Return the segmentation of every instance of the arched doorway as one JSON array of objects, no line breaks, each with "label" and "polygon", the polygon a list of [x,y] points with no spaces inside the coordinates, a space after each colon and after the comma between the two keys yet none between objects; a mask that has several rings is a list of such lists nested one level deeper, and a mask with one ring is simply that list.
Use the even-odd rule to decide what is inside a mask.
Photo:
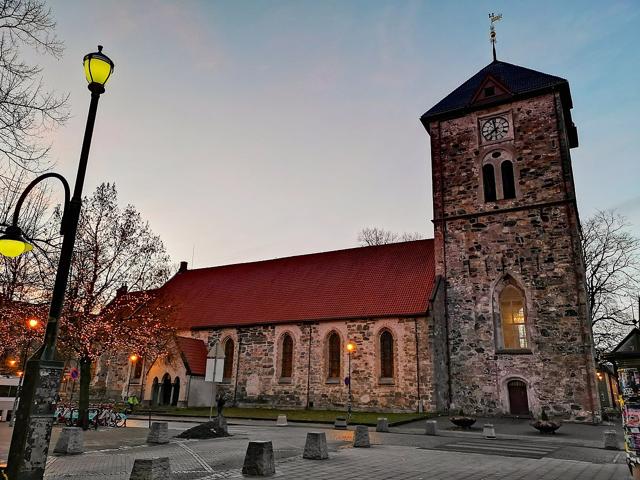
[{"label": "arched doorway", "polygon": [[528,415],[529,413],[527,390],[526,384],[521,380],[510,380],[507,385],[508,389],[510,412],[513,415]]},{"label": "arched doorway", "polygon": [[172,389],[171,378],[167,372],[163,377],[161,390],[161,394],[160,405],[170,405],[171,401],[171,397]]},{"label": "arched doorway", "polygon": [[160,390],[159,382],[157,377],[155,377],[152,384],[151,400],[151,404],[152,406],[156,406],[158,405],[159,397],[159,388]]},{"label": "arched doorway", "polygon": [[174,381],[173,388],[171,403],[172,406],[177,406],[179,397],[180,387],[180,381],[179,377],[176,377]]}]

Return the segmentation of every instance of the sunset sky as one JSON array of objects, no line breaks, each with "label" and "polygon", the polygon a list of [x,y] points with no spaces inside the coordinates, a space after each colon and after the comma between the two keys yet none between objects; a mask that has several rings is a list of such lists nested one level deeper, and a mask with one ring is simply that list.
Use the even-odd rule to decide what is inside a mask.
[{"label": "sunset sky", "polygon": [[634,232],[640,236],[640,132],[637,113],[640,109],[640,3],[636,1],[437,2],[417,1],[279,1],[273,0],[185,1],[51,0],[50,4],[66,49],[61,61],[41,58],[47,87],[70,94],[72,120],[51,134],[52,156],[60,172],[74,178],[89,100],[81,64],[83,55],[101,45],[117,66],[101,100],[87,176],[86,193],[105,180],[117,183],[121,202],[134,204],[164,241],[174,261],[186,260],[202,267],[357,246],[357,230],[369,225],[432,236],[431,170],[428,136],[417,119],[431,106],[491,61],[487,14],[493,10],[505,16],[497,25],[499,59],[569,79],[581,147],[571,150],[581,218],[585,219],[597,209],[617,208],[634,223]]}]

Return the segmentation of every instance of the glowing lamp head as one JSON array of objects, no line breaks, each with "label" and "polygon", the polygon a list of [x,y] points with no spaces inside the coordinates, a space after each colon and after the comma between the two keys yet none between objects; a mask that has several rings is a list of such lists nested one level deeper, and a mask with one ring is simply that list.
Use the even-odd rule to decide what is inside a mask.
[{"label": "glowing lamp head", "polygon": [[131,362],[135,362],[134,363],[138,360],[138,356],[135,354],[131,354],[129,358]]},{"label": "glowing lamp head", "polygon": [[600,381],[603,377],[603,376],[601,372],[597,372],[597,377]]},{"label": "glowing lamp head", "polygon": [[23,371],[20,371],[16,372],[16,373],[18,377],[22,377],[23,373]]},{"label": "glowing lamp head", "polygon": [[24,239],[22,232],[20,228],[12,225],[7,228],[4,234],[0,236],[0,254],[7,257],[12,258],[16,257],[33,249],[33,246]]},{"label": "glowing lamp head", "polygon": [[28,328],[33,329],[35,329],[39,324],[39,320],[35,318],[32,318],[27,320],[27,324]]},{"label": "glowing lamp head", "polygon": [[11,367],[15,367],[15,366],[17,362],[16,360],[12,359],[8,361],[9,366]]},{"label": "glowing lamp head", "polygon": [[349,353],[354,352],[356,350],[356,346],[355,343],[351,342],[350,341],[347,345],[347,349]]},{"label": "glowing lamp head", "polygon": [[84,57],[83,62],[85,74],[88,84],[89,82],[88,88],[93,92],[100,94],[105,91],[104,86],[112,74],[114,69],[114,64],[111,59],[102,53],[102,46],[98,45],[98,52],[89,53]]}]

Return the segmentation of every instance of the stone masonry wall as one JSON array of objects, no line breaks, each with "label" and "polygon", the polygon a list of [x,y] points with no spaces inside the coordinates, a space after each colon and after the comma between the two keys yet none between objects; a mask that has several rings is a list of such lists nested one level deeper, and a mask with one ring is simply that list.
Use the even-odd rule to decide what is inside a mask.
[{"label": "stone masonry wall", "polygon": [[[558,94],[548,94],[472,113],[464,117],[431,124],[436,255],[436,273],[446,276],[446,311],[449,323],[452,395],[453,407],[484,413],[509,412],[507,381],[521,378],[527,385],[530,410],[538,414],[543,406],[553,413],[568,415],[580,411],[598,411],[590,327],[587,322],[586,295],[584,289],[584,270],[578,248],[579,226],[566,135],[560,125],[562,121]],[[504,282],[516,283],[525,293],[530,351],[517,354],[500,349],[500,319],[497,295]],[[516,199],[484,203],[482,191],[482,159],[498,148],[512,156],[516,175]],[[514,140],[483,147],[479,142],[478,117],[507,111],[513,116]]]},{"label": "stone masonry wall", "polygon": [[[416,324],[418,338],[420,365],[420,397],[428,410],[435,410],[434,381],[431,340],[425,318],[412,319],[375,319],[252,326],[207,331],[210,345],[217,339],[224,343],[228,337],[235,341],[233,376],[222,388],[238,406],[275,406],[283,408],[347,408],[348,390],[343,380],[348,374],[348,356],[345,346],[350,339],[357,344],[356,352],[352,354],[352,393],[354,410],[416,411],[418,404],[418,386],[416,356]],[[391,330],[394,340],[394,378],[392,384],[384,384],[379,381],[380,364],[379,335],[383,329]],[[334,331],[340,335],[342,351],[341,364],[341,379],[334,384],[327,380],[328,363],[327,342],[329,334]],[[286,332],[293,338],[293,373],[291,379],[280,379],[281,339]]]}]

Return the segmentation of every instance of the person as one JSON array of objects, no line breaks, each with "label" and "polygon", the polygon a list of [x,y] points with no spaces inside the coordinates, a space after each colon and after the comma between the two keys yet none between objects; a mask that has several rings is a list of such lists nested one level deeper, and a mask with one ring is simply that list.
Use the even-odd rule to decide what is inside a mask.
[{"label": "person", "polygon": [[127,413],[130,414],[133,410],[135,406],[139,404],[139,401],[135,395],[130,395],[127,399]]}]

